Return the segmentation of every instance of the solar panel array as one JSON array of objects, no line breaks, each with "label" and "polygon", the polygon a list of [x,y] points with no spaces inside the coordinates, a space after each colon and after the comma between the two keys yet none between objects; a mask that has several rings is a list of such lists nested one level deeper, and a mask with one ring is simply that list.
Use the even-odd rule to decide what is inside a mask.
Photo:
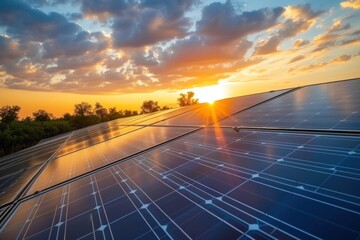
[{"label": "solar panel array", "polygon": [[290,238],[313,239],[333,238],[338,239],[360,239],[360,225],[360,79],[356,79],[221,100],[212,105],[203,104],[117,120],[83,129],[45,141],[34,147],[1,159],[1,239],[191,239],[195,238],[210,239],[286,239]]}]

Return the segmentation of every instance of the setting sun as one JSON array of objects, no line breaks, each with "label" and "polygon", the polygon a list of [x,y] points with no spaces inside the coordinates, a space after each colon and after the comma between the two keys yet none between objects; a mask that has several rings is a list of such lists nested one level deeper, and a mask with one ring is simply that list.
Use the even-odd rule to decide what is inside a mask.
[{"label": "setting sun", "polygon": [[211,104],[215,101],[226,97],[226,92],[225,88],[221,85],[215,85],[206,87],[198,88],[194,88],[195,96],[197,98],[199,98],[199,102],[202,103],[207,102]]}]

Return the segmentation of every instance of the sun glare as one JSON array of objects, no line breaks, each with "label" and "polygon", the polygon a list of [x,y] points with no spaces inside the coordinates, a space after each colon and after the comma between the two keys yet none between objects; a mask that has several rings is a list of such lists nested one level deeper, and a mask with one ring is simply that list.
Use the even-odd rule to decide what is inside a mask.
[{"label": "sun glare", "polygon": [[219,85],[215,85],[211,86],[198,88],[196,88],[193,90],[195,93],[195,98],[198,98],[200,103],[202,103],[206,102],[211,104],[217,100],[225,98],[226,96],[225,90],[223,86]]}]

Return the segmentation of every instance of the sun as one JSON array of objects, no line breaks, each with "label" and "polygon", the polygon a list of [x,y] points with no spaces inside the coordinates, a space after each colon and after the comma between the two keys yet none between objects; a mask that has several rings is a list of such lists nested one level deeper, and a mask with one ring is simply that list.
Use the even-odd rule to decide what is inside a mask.
[{"label": "sun", "polygon": [[215,102],[217,100],[222,99],[226,97],[226,94],[223,86],[219,85],[213,85],[211,86],[196,88],[192,91],[196,92],[194,97],[199,99],[199,102],[202,103],[206,102],[211,104]]}]

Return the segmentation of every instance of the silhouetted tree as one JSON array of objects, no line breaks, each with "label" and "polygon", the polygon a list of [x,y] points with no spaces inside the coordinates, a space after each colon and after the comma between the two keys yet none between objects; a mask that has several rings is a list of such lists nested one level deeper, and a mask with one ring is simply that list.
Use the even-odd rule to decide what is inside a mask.
[{"label": "silhouetted tree", "polygon": [[33,113],[33,116],[36,121],[40,121],[42,126],[43,126],[44,122],[47,121],[51,120],[51,119],[53,116],[53,114],[47,112],[47,111],[40,109]]},{"label": "silhouetted tree", "polygon": [[105,121],[107,119],[108,115],[108,110],[101,105],[100,103],[96,102],[94,110],[95,114],[102,120],[100,121]]},{"label": "silhouetted tree", "polygon": [[82,102],[79,104],[75,104],[74,107],[74,113],[76,116],[80,116],[84,117],[85,116],[92,115],[93,111],[92,109],[92,105],[86,102]]},{"label": "silhouetted tree", "polygon": [[128,117],[132,116],[132,111],[130,110],[124,109],[126,110],[122,110],[122,113],[123,117]]},{"label": "silhouetted tree", "polygon": [[182,107],[182,106],[186,106],[191,105],[198,104],[199,100],[200,99],[194,99],[194,97],[195,93],[191,91],[190,91],[185,94],[184,93],[180,93],[180,98],[177,99],[178,104]]},{"label": "silhouetted tree", "polygon": [[161,109],[160,106],[159,106],[157,101],[149,100],[145,101],[144,101],[141,107],[142,111],[143,114],[159,111]]},{"label": "silhouetted tree", "polygon": [[23,122],[28,125],[31,123],[32,119],[32,118],[28,116],[24,118],[23,117],[22,122]]},{"label": "silhouetted tree", "polygon": [[16,105],[11,106],[9,105],[5,105],[7,106],[3,106],[0,110],[0,114],[1,120],[2,123],[6,124],[7,128],[9,128],[9,124],[13,122],[18,120],[18,114],[21,108],[20,107]]},{"label": "silhouetted tree", "polygon": [[108,109],[108,114],[107,118],[110,120],[112,120],[120,118],[122,116],[121,113],[118,112],[116,108],[117,107],[113,107]]},{"label": "silhouetted tree", "polygon": [[164,106],[160,109],[163,110],[168,110],[173,108],[166,106]]},{"label": "silhouetted tree", "polygon": [[66,113],[64,114],[62,119],[66,121],[70,121],[72,119],[72,115],[70,113]]}]

